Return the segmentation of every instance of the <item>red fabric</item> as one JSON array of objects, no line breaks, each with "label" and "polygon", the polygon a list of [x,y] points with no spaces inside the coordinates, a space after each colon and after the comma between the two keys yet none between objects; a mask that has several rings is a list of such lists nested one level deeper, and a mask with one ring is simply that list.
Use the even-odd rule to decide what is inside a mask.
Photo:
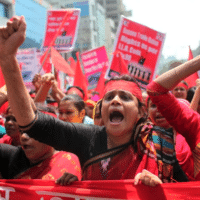
[{"label": "red fabric", "polygon": [[57,118],[57,115],[53,113],[48,112],[41,110],[42,113],[52,116],[56,118]]},{"label": "red fabric", "polygon": [[158,200],[197,199],[200,195],[200,182],[173,183],[165,184],[160,185],[155,187],[151,187],[141,184],[134,187],[133,180],[103,181],[79,181],[65,187],[55,184],[55,181],[47,180],[1,180],[0,183],[1,188],[0,193],[2,199],[16,200],[17,199],[43,199],[47,200],[56,199],[68,200],[77,199],[85,200],[90,199],[124,199],[147,200]]},{"label": "red fabric", "polygon": [[180,87],[182,87],[186,89],[187,90],[188,90],[188,86],[181,82],[179,84],[175,86],[175,88]]},{"label": "red fabric", "polygon": [[[200,142],[200,115],[196,112],[191,109],[186,105],[182,103],[177,99],[172,94],[168,92],[166,93],[162,93],[163,91],[167,91],[167,90],[155,82],[153,82],[148,85],[147,90],[150,97],[153,103],[156,104],[158,109],[161,113],[167,120],[174,129],[179,133],[184,136],[187,142],[190,147],[193,154],[194,160],[194,172],[195,180],[200,180],[200,154],[199,150]],[[159,87],[162,91],[160,94],[159,89]]]},{"label": "red fabric", "polygon": [[1,138],[0,139],[0,143],[8,144],[12,145],[12,143],[13,139],[9,136],[6,134]]},{"label": "red fabric", "polygon": [[117,51],[115,51],[114,54],[111,67],[109,68],[112,70],[119,73],[121,75],[125,74],[129,74],[128,68],[127,65],[121,55],[121,52]]},{"label": "red fabric", "polygon": [[56,69],[65,73],[69,76],[74,76],[74,71],[61,55],[52,47],[51,48],[51,59],[53,64]]},{"label": "red fabric", "polygon": [[[186,78],[185,81],[188,83],[189,87],[190,88],[194,86],[196,86],[196,79],[198,79],[198,74],[196,71],[195,73]],[[188,60],[189,60],[193,59],[193,55],[191,50],[189,46],[189,53]]]},{"label": "red fabric", "polygon": [[95,91],[99,93],[100,99],[103,97],[103,93],[105,86],[105,80],[106,82],[105,76],[107,69],[107,68],[106,64],[105,64],[102,70],[102,72],[100,76],[98,81],[97,86],[95,89]]},{"label": "red fabric", "polygon": [[41,58],[40,61],[42,65],[43,69],[45,72],[46,73],[50,73],[51,71],[50,55],[51,48],[54,44],[57,37],[60,33],[61,29],[62,29],[64,24],[67,20],[72,14],[72,11],[68,11],[70,12],[67,12],[63,19],[63,20],[59,28],[51,42],[48,49],[45,52]]},{"label": "red fabric", "polygon": [[74,59],[72,58],[74,57],[69,57],[68,60],[70,63],[70,65],[71,69],[75,71],[76,67],[76,63]]},{"label": "red fabric", "polygon": [[112,158],[109,163],[107,168],[108,168],[107,172],[103,172],[103,170],[101,166],[102,164],[98,162],[89,166],[84,172],[83,177],[84,180],[115,180],[130,179],[134,179],[135,175],[138,173],[142,172],[143,169],[146,169],[154,174],[158,175],[158,167],[157,163],[154,159],[149,157],[145,154],[142,156],[137,153],[134,153],[133,147],[131,146],[119,154],[113,157]]},{"label": "red fabric", "polygon": [[71,88],[67,91],[67,94],[76,94],[82,98],[83,100],[83,93],[78,89],[73,87]]},{"label": "red fabric", "polygon": [[79,58],[79,54],[78,51],[76,55],[77,57],[77,61],[75,73],[74,80],[74,86],[78,86],[83,89],[83,90],[85,94],[84,101],[88,100],[87,99],[87,95],[88,93],[87,84],[88,86],[87,80],[85,76],[82,71],[80,62]]},{"label": "red fabric", "polygon": [[118,89],[128,91],[136,97],[142,102],[142,93],[139,87],[133,82],[122,80],[112,80],[108,82],[105,87],[104,94],[104,95],[109,91],[110,91],[114,89]]},{"label": "red fabric", "polygon": [[46,72],[44,73],[49,73],[53,70],[52,69],[50,61],[50,48],[48,48],[41,57],[40,60],[41,66],[42,64],[43,70]]},{"label": "red fabric", "polygon": [[79,161],[77,156],[71,153],[61,151],[46,159],[42,162],[37,165],[30,168],[16,177],[18,179],[36,179],[51,180],[55,180],[61,177],[65,171],[66,172],[73,174],[77,176],[80,181],[81,179],[81,169]]}]

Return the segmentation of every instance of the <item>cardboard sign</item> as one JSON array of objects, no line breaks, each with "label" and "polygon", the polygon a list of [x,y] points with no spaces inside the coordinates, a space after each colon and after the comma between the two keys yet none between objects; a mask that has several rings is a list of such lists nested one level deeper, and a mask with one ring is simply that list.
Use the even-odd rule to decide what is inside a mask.
[{"label": "cardboard sign", "polygon": [[[78,28],[80,15],[80,9],[64,9],[62,10],[51,10],[47,11],[47,15],[46,32],[44,41],[43,45],[43,49],[45,49],[51,46],[52,40],[56,37],[54,44],[52,45],[56,50],[65,51],[69,51],[73,50],[75,43],[77,35]],[[66,15],[67,14],[70,16],[65,17]]]},{"label": "cardboard sign", "polygon": [[103,46],[98,48],[82,53],[81,56],[82,61],[84,68],[85,74],[87,78],[88,82],[88,87],[89,91],[91,89],[97,88],[96,87],[104,65],[107,65],[108,67],[108,59],[106,51],[105,46]]},{"label": "cardboard sign", "polygon": [[[118,29],[117,35],[113,52],[120,51],[122,56],[128,67],[130,75],[137,79],[138,82],[141,87],[145,88],[148,83],[153,79],[155,70],[159,60],[165,37],[165,34],[159,32],[149,28],[145,26],[132,21],[122,16]],[[107,71],[106,77],[111,77],[111,74],[115,74],[115,69],[111,69]],[[113,57],[112,57],[110,65],[115,66],[112,62],[113,62]]]}]

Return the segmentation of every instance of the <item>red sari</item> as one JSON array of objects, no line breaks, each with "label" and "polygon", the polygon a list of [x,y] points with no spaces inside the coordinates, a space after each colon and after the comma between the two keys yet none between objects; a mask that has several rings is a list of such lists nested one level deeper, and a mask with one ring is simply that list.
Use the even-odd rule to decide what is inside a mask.
[{"label": "red sari", "polygon": [[78,180],[81,180],[81,169],[78,157],[74,154],[62,151],[60,151],[51,156],[40,163],[34,166],[19,174],[14,178],[17,179],[36,179],[51,180],[55,180],[61,177],[65,171],[66,172],[76,175],[78,178]]},{"label": "red sari", "polygon": [[[106,153],[96,156],[96,159],[92,158],[88,161],[86,163],[83,169],[83,180],[111,180],[130,179],[134,179],[135,175],[141,172],[145,169],[158,176],[164,182],[172,182],[173,170],[173,166],[175,156],[174,151],[173,138],[168,135],[163,135],[161,132],[153,130],[153,126],[150,124],[146,124],[141,126],[142,128],[138,135],[136,142],[137,146],[137,151],[134,149],[132,144],[128,144],[130,145],[125,148],[121,148],[118,152],[114,150],[109,150],[114,152],[110,153]],[[154,141],[153,137],[158,138],[158,142]],[[164,144],[171,144],[171,150],[170,145],[166,146]]]}]

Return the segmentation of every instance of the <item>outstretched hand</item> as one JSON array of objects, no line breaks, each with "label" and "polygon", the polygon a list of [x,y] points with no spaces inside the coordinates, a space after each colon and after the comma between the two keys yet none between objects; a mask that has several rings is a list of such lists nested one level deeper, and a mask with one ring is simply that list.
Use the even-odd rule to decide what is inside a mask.
[{"label": "outstretched hand", "polygon": [[150,186],[155,186],[159,184],[162,184],[162,181],[155,175],[148,171],[144,169],[143,171],[142,169],[142,172],[137,174],[134,179],[135,179],[134,182],[135,185],[138,185],[140,180],[143,184]]},{"label": "outstretched hand", "polygon": [[12,20],[9,20],[6,27],[0,27],[0,61],[2,61],[9,57],[10,56],[16,55],[17,51],[20,46],[24,41],[26,36],[26,24],[25,19],[22,15],[21,17],[13,17]]}]

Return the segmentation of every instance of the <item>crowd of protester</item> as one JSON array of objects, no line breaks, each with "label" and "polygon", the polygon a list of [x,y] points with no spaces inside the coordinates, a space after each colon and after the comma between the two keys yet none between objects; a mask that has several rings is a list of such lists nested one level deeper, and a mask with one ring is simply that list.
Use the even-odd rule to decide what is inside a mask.
[{"label": "crowd of protester", "polygon": [[153,186],[164,183],[195,181],[200,181],[200,80],[197,80],[196,89],[190,97],[190,101],[187,100],[189,88],[184,79],[200,69],[200,60],[199,56],[161,75],[148,85],[146,91],[140,89],[136,80],[128,75],[114,77],[106,81],[102,99],[95,101],[90,97],[84,101],[85,94],[81,88],[76,86],[70,87],[65,93],[59,89],[54,75],[50,73],[42,75],[36,74],[32,82],[36,91],[28,92],[23,82],[16,57],[17,50],[25,38],[26,25],[24,17],[16,17],[9,21],[6,27],[0,28],[0,63],[6,84],[0,90],[0,107],[8,100],[9,106],[1,116],[0,121],[1,130],[0,149],[0,175],[2,179],[36,179],[55,180],[57,184],[66,185],[78,180],[110,180],[133,179],[135,185],[142,184]]}]

